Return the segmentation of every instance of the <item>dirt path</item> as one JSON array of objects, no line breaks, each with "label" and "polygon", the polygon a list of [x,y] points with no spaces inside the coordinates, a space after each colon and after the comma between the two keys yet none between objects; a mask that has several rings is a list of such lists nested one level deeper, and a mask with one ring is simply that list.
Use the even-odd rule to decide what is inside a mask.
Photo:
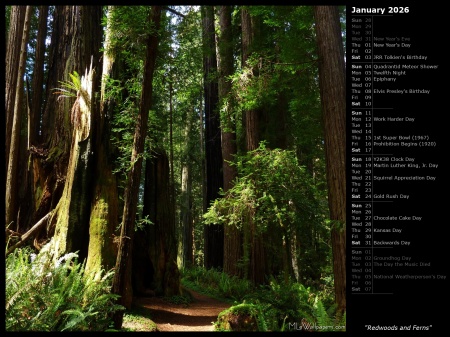
[{"label": "dirt path", "polygon": [[134,304],[145,308],[150,309],[152,321],[157,325],[159,331],[213,331],[213,327],[212,322],[215,322],[219,313],[224,310],[230,307],[231,305],[208,297],[191,290],[188,291],[192,294],[193,300],[189,305],[179,304],[175,304],[165,301],[161,298],[151,297],[153,298],[135,298]]}]

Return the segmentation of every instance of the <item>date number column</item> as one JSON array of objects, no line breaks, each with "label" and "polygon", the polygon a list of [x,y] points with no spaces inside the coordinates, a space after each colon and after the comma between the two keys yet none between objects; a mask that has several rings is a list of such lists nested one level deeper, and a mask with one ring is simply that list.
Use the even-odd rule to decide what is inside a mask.
[{"label": "date number column", "polygon": [[356,16],[351,19],[350,41],[351,45],[350,66],[351,83],[350,92],[350,146],[351,152],[350,173],[350,197],[351,201],[350,218],[350,239],[351,248],[350,252],[351,278],[350,282],[352,293],[373,293],[373,278],[372,259],[373,253],[372,194],[373,175],[372,167],[373,145],[372,133],[373,129],[372,110],[372,86],[373,82],[372,65],[372,32],[372,16]]}]

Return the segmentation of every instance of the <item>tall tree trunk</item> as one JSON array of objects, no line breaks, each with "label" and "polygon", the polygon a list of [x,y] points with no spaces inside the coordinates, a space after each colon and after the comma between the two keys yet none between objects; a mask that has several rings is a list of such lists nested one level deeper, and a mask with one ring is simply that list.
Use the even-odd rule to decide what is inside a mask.
[{"label": "tall tree trunk", "polygon": [[157,179],[157,175],[156,171],[157,167],[156,162],[158,155],[155,151],[151,151],[151,158],[147,158],[145,162],[144,187],[142,218],[151,221],[152,225],[137,230],[133,244],[132,253],[133,258],[132,273],[133,293],[137,295],[144,295],[149,292],[155,294],[156,286],[155,278],[157,265],[154,265],[154,261],[159,255],[155,253],[156,239],[157,235],[155,226],[156,222],[157,202],[157,189],[160,183]]},{"label": "tall tree trunk", "polygon": [[30,132],[29,136],[30,144],[38,144],[39,129],[39,125],[41,117],[43,92],[44,70],[45,47],[45,43],[47,36],[47,28],[48,12],[49,6],[39,6],[39,14],[38,33],[34,68],[33,81],[32,83],[33,93],[31,101],[32,102],[30,114]]},{"label": "tall tree trunk", "polygon": [[[290,276],[294,277],[293,258],[296,263],[296,258],[292,256],[292,241],[290,237],[293,235],[293,230],[289,229],[290,225],[287,227],[278,227],[280,225],[273,223],[263,235],[264,242],[266,246],[265,248],[267,273],[274,275],[278,274],[282,272],[286,282]],[[287,127],[286,122],[289,109],[288,103],[286,86],[281,82],[277,89],[276,100],[275,104],[262,107],[262,112],[259,124],[260,139],[266,140],[269,148],[287,149]],[[276,41],[274,52],[276,56],[277,62],[282,63],[280,58],[281,52],[280,44]],[[284,31],[284,27],[279,29]],[[278,80],[282,82],[283,78]],[[267,47],[272,49],[272,46]]]},{"label": "tall tree trunk", "polygon": [[[19,140],[19,147],[18,172],[17,172],[19,184],[17,193],[18,207],[16,223],[16,232],[24,232],[28,230],[33,213],[32,190],[32,183],[28,150],[29,146],[30,120],[30,107],[31,103],[30,98],[31,95],[30,90],[30,86],[28,76],[25,76],[26,87],[25,103],[23,107],[26,110],[26,114],[22,112],[20,127],[21,130]],[[26,128],[27,132],[23,132]]]},{"label": "tall tree trunk", "polygon": [[[71,111],[75,101],[75,98],[60,98],[55,94],[54,89],[61,87],[61,81],[67,82],[71,80],[69,75],[76,71],[83,75],[84,71],[90,67],[91,57],[97,53],[100,45],[98,41],[94,42],[92,37],[94,21],[91,16],[91,6],[55,6],[53,28],[49,56],[46,99],[42,119],[41,138],[43,143],[42,147],[38,146],[32,149],[32,155],[38,160],[33,160],[34,192],[36,203],[36,210],[33,222],[41,218],[57,206],[60,200],[64,188],[72,145],[73,127],[71,123]],[[53,234],[58,217],[55,211],[45,236],[49,237]],[[97,23],[97,31],[102,27]],[[98,58],[93,60],[98,63]]]},{"label": "tall tree trunk", "polygon": [[[148,22],[153,28],[152,33],[148,36],[146,45],[147,47],[144,65],[144,76],[143,80],[139,111],[137,118],[131,160],[131,166],[125,191],[121,233],[113,283],[112,292],[121,296],[118,303],[129,309],[131,305],[132,298],[131,275],[131,260],[135,221],[142,165],[142,156],[147,129],[149,111],[152,104],[152,93],[153,89],[152,82],[156,59],[156,53],[158,45],[158,35],[160,27],[161,13],[162,6],[152,6]],[[122,326],[123,318],[123,311],[119,311],[114,314],[114,325],[117,330]]]},{"label": "tall tree trunk", "polygon": [[180,276],[177,265],[177,246],[175,228],[175,215],[173,206],[170,202],[170,175],[169,160],[165,151],[161,149],[156,149],[153,158],[147,162],[146,173],[146,187],[150,189],[145,189],[144,215],[149,215],[153,225],[147,229],[147,234],[148,250],[151,263],[148,269],[153,269],[153,275],[152,284],[156,293],[168,296],[178,295],[181,293]]},{"label": "tall tree trunk", "polygon": [[27,47],[32,10],[32,6],[27,6],[23,28],[20,57],[18,71],[16,75],[18,79],[15,91],[14,115],[12,121],[11,133],[6,135],[10,140],[9,155],[6,182],[6,220],[5,224],[8,226],[13,222],[17,221],[18,193],[19,186],[17,181],[18,175],[19,145],[20,141],[20,125],[23,106],[22,97],[23,99],[24,83],[23,79],[25,72],[25,68],[27,53]]},{"label": "tall tree trunk", "polygon": [[336,300],[340,314],[346,309],[346,187],[345,165],[346,161],[346,95],[345,66],[338,7],[334,6],[314,6],[314,12],[316,25],[317,43],[319,62],[319,81],[323,115],[325,143],[326,167],[328,187],[328,200],[330,211],[330,218],[334,223],[331,230],[331,236],[333,255],[333,264]]},{"label": "tall tree trunk", "polygon": [[90,55],[90,68],[86,70],[81,82],[82,86],[77,95],[77,99],[69,114],[73,131],[70,152],[69,160],[63,193],[53,216],[57,218],[54,239],[60,254],[78,251],[80,260],[87,259],[89,236],[89,222],[91,210],[92,182],[94,168],[94,143],[96,134],[92,132],[94,118],[99,114],[99,102],[96,96],[100,89],[100,72],[93,69],[101,69],[99,50],[102,42],[101,17],[101,6],[82,6],[75,14],[81,41],[73,52],[72,57],[76,63],[70,66],[77,67],[77,64],[86,64],[87,59],[85,53]]},{"label": "tall tree trunk", "polygon": [[[275,124],[275,137],[273,146],[276,148],[287,149],[288,142],[287,129],[287,117],[289,109],[287,94],[287,89],[283,88],[277,92],[277,98],[275,118],[270,118],[270,124]],[[275,47],[275,51],[277,56],[277,62],[282,62],[280,57],[281,51],[280,45],[277,43]],[[269,111],[269,115],[272,116],[272,115]]]},{"label": "tall tree trunk", "polygon": [[35,182],[40,178],[36,176],[40,172],[33,169],[39,165],[39,159],[35,157],[36,145],[39,149],[39,132],[41,117],[43,96],[44,76],[45,43],[47,35],[48,6],[39,6],[38,28],[35,55],[35,61],[33,69],[33,78],[31,86],[32,91],[27,84],[28,110],[27,108],[28,116],[27,120],[28,124],[27,142],[23,144],[23,152],[21,149],[21,162],[22,186],[20,206],[21,222],[28,228],[34,224],[36,208],[35,192]]},{"label": "tall tree trunk", "polygon": [[[201,185],[202,197],[201,210],[202,214],[207,209],[208,205],[207,206],[206,191],[207,186],[206,177],[206,166],[205,153],[205,149],[204,134],[205,136],[204,127],[204,120],[203,101],[201,101],[201,105],[199,108],[199,117],[200,121],[199,130],[199,141],[201,164]],[[202,244],[203,235],[199,241],[197,237],[195,237],[195,231],[193,234],[193,252],[194,262],[200,266],[204,266],[204,257],[201,261],[195,258],[197,251],[196,247]]]},{"label": "tall tree trunk", "polygon": [[24,26],[26,10],[26,6],[11,6],[10,20],[6,50],[6,62],[5,75],[5,104],[6,126],[5,153],[5,174],[8,170],[12,127],[14,116],[14,109],[16,97],[17,81],[21,76],[18,76],[20,55],[21,55],[21,44],[17,41],[22,41],[22,37],[24,30]]},{"label": "tall tree trunk", "polygon": [[202,196],[202,211],[204,212],[208,207],[206,196],[207,181],[206,180],[206,172],[205,149],[205,144],[204,137],[205,133],[204,126],[204,115],[203,106],[201,106],[199,110],[200,123],[199,130],[200,138],[199,136],[200,142],[199,147],[200,147],[201,169]]},{"label": "tall tree trunk", "polygon": [[[218,104],[217,61],[216,55],[215,40],[214,10],[213,6],[201,6],[204,54],[203,58],[204,70],[205,114],[205,128],[206,134],[205,138],[206,160],[206,180],[207,184],[206,201],[208,208],[213,200],[219,197],[219,191],[223,186],[222,159],[221,147],[220,116],[217,108]],[[204,229],[205,235],[204,249],[205,251],[205,268],[223,268],[223,225],[213,224],[211,225],[206,225]]]},{"label": "tall tree trunk", "polygon": [[[233,74],[233,48],[231,18],[231,6],[218,6],[219,13],[220,35],[217,40],[219,57],[218,67],[219,73],[219,94],[220,110],[223,114],[221,122],[222,151],[223,165],[224,193],[232,188],[233,182],[237,175],[236,167],[229,163],[234,161],[234,156],[237,152],[235,126],[232,121],[233,105],[231,94],[231,83],[229,76]],[[224,225],[224,271],[230,275],[242,276],[242,271],[238,266],[237,262],[242,260],[242,236],[238,229],[232,225]]]},{"label": "tall tree trunk", "polygon": [[170,125],[169,130],[170,136],[169,134],[170,142],[170,164],[169,162],[170,168],[170,198],[172,205],[172,206],[175,210],[175,204],[176,198],[175,191],[175,187],[174,164],[174,156],[173,133],[173,85],[172,80],[171,78],[169,85],[169,107],[170,119],[169,123]]},{"label": "tall tree trunk", "polygon": [[189,161],[183,165],[182,172],[182,190],[183,202],[181,214],[180,213],[181,218],[182,244],[182,267],[189,267],[194,265],[193,252],[193,229],[192,206],[192,169]]},{"label": "tall tree trunk", "polygon": [[[111,153],[109,116],[112,114],[112,102],[105,99],[105,82],[107,77],[112,77],[114,63],[114,59],[111,53],[103,53],[103,66],[101,87],[100,108],[92,111],[93,129],[92,133],[95,137],[93,140],[95,173],[94,184],[89,225],[89,237],[88,258],[86,264],[86,271],[103,269],[107,270],[113,267],[116,260],[117,248],[113,241],[113,234],[118,225],[119,214],[118,213],[118,197],[117,184],[115,176],[112,172],[112,164],[109,158]],[[109,26],[107,23],[104,46],[107,51],[110,43],[110,37]]]},{"label": "tall tree trunk", "polygon": [[92,162],[92,151],[91,126],[92,110],[94,103],[94,94],[93,89],[94,74],[91,68],[82,78],[82,85],[77,99],[72,109],[71,113],[74,117],[73,124],[74,129],[67,173],[64,190],[54,214],[57,218],[54,238],[55,248],[59,254],[64,254],[70,252],[79,251],[79,256],[82,261],[87,257],[88,230],[90,207],[90,194]]},{"label": "tall tree trunk", "polygon": [[[249,214],[248,227],[244,229],[248,232],[248,236],[250,249],[249,254],[249,267],[248,274],[251,281],[255,284],[261,284],[265,282],[266,266],[266,261],[262,234],[257,233],[256,225],[253,219],[256,209],[249,209]],[[242,63],[243,67],[247,66],[247,61],[252,52],[254,41],[254,30],[255,26],[251,17],[247,10],[243,8],[241,12],[242,38]],[[246,150],[249,151],[255,150],[259,145],[259,111],[256,109],[250,109],[245,112],[245,124],[246,146]]]},{"label": "tall tree trunk", "polygon": [[181,267],[193,266],[194,261],[192,252],[193,240],[192,232],[193,230],[192,207],[192,167],[191,163],[193,158],[190,151],[194,145],[191,137],[193,118],[195,115],[195,108],[190,115],[189,112],[186,117],[187,120],[184,132],[184,139],[186,139],[186,145],[183,157],[181,177],[181,201],[182,203],[180,211],[180,220],[181,226],[180,230],[181,258]]}]

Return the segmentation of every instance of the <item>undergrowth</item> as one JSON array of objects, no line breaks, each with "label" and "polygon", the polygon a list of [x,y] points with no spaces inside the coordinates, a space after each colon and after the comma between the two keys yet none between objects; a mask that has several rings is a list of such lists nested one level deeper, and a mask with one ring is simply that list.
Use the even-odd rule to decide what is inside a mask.
[{"label": "undergrowth", "polygon": [[105,331],[112,323],[111,314],[115,311],[124,308],[114,303],[119,296],[110,293],[112,279],[113,275],[112,271],[106,272],[85,273],[85,263],[78,262],[76,253],[70,253],[60,257],[54,255],[48,244],[37,255],[28,247],[17,249],[6,257],[6,308],[5,327],[7,331]]},{"label": "undergrowth", "polygon": [[288,277],[281,275],[277,277],[271,277],[267,284],[254,287],[249,281],[212,269],[208,270],[199,266],[182,270],[182,283],[187,287],[212,297],[224,300],[234,301],[234,306],[220,314],[215,324],[216,331],[229,331],[230,326],[222,323],[230,320],[220,318],[229,315],[237,315],[245,309],[247,315],[252,316],[256,322],[255,326],[260,331],[292,331],[296,330],[311,331],[346,331],[346,313],[338,315],[332,295],[329,291],[318,291],[305,286]]},{"label": "undergrowth", "polygon": [[173,296],[169,296],[162,298],[165,300],[163,301],[169,302],[175,304],[182,305],[186,307],[192,302],[192,298],[190,296],[184,295],[175,295]]},{"label": "undergrowth", "polygon": [[189,288],[210,296],[214,298],[230,302],[237,301],[241,301],[249,292],[253,290],[251,283],[247,280],[242,279],[235,276],[230,276],[213,268],[208,270],[204,268],[195,266],[197,267],[186,268],[181,271],[182,277],[182,284]]}]

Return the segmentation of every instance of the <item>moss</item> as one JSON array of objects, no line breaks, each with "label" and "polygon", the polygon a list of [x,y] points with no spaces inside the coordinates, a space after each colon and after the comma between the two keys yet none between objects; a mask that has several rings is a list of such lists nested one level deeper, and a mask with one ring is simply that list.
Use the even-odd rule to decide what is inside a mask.
[{"label": "moss", "polygon": [[107,222],[109,207],[105,200],[101,198],[94,205],[91,211],[89,230],[89,239],[88,258],[86,268],[88,270],[96,270],[102,268],[108,269],[114,266],[115,258],[112,247],[112,233],[108,221]]},{"label": "moss", "polygon": [[68,206],[66,201],[67,197],[63,195],[58,203],[52,216],[52,217],[56,218],[55,232],[54,236],[55,242],[55,246],[58,253],[57,255],[62,255],[67,253],[71,251],[68,247],[67,237],[68,231],[68,215],[69,213],[65,210]]},{"label": "moss", "polygon": [[41,187],[41,186],[37,185],[34,192],[35,208],[36,209],[38,209],[40,204],[43,191]]},{"label": "moss", "polygon": [[60,147],[56,146],[55,146],[50,149],[50,150],[46,160],[48,162],[54,162],[62,155],[64,151]]},{"label": "moss", "polygon": [[266,331],[264,324],[259,324],[259,322],[264,322],[264,318],[261,309],[256,305],[243,303],[238,305],[233,306],[219,314],[217,322],[215,322],[215,331]]},{"label": "moss", "polygon": [[130,311],[124,314],[123,318],[123,322],[121,331],[132,332],[144,332],[142,331],[151,332],[157,332],[158,330],[157,325],[150,318],[151,313],[148,309],[140,307],[133,307]]}]

